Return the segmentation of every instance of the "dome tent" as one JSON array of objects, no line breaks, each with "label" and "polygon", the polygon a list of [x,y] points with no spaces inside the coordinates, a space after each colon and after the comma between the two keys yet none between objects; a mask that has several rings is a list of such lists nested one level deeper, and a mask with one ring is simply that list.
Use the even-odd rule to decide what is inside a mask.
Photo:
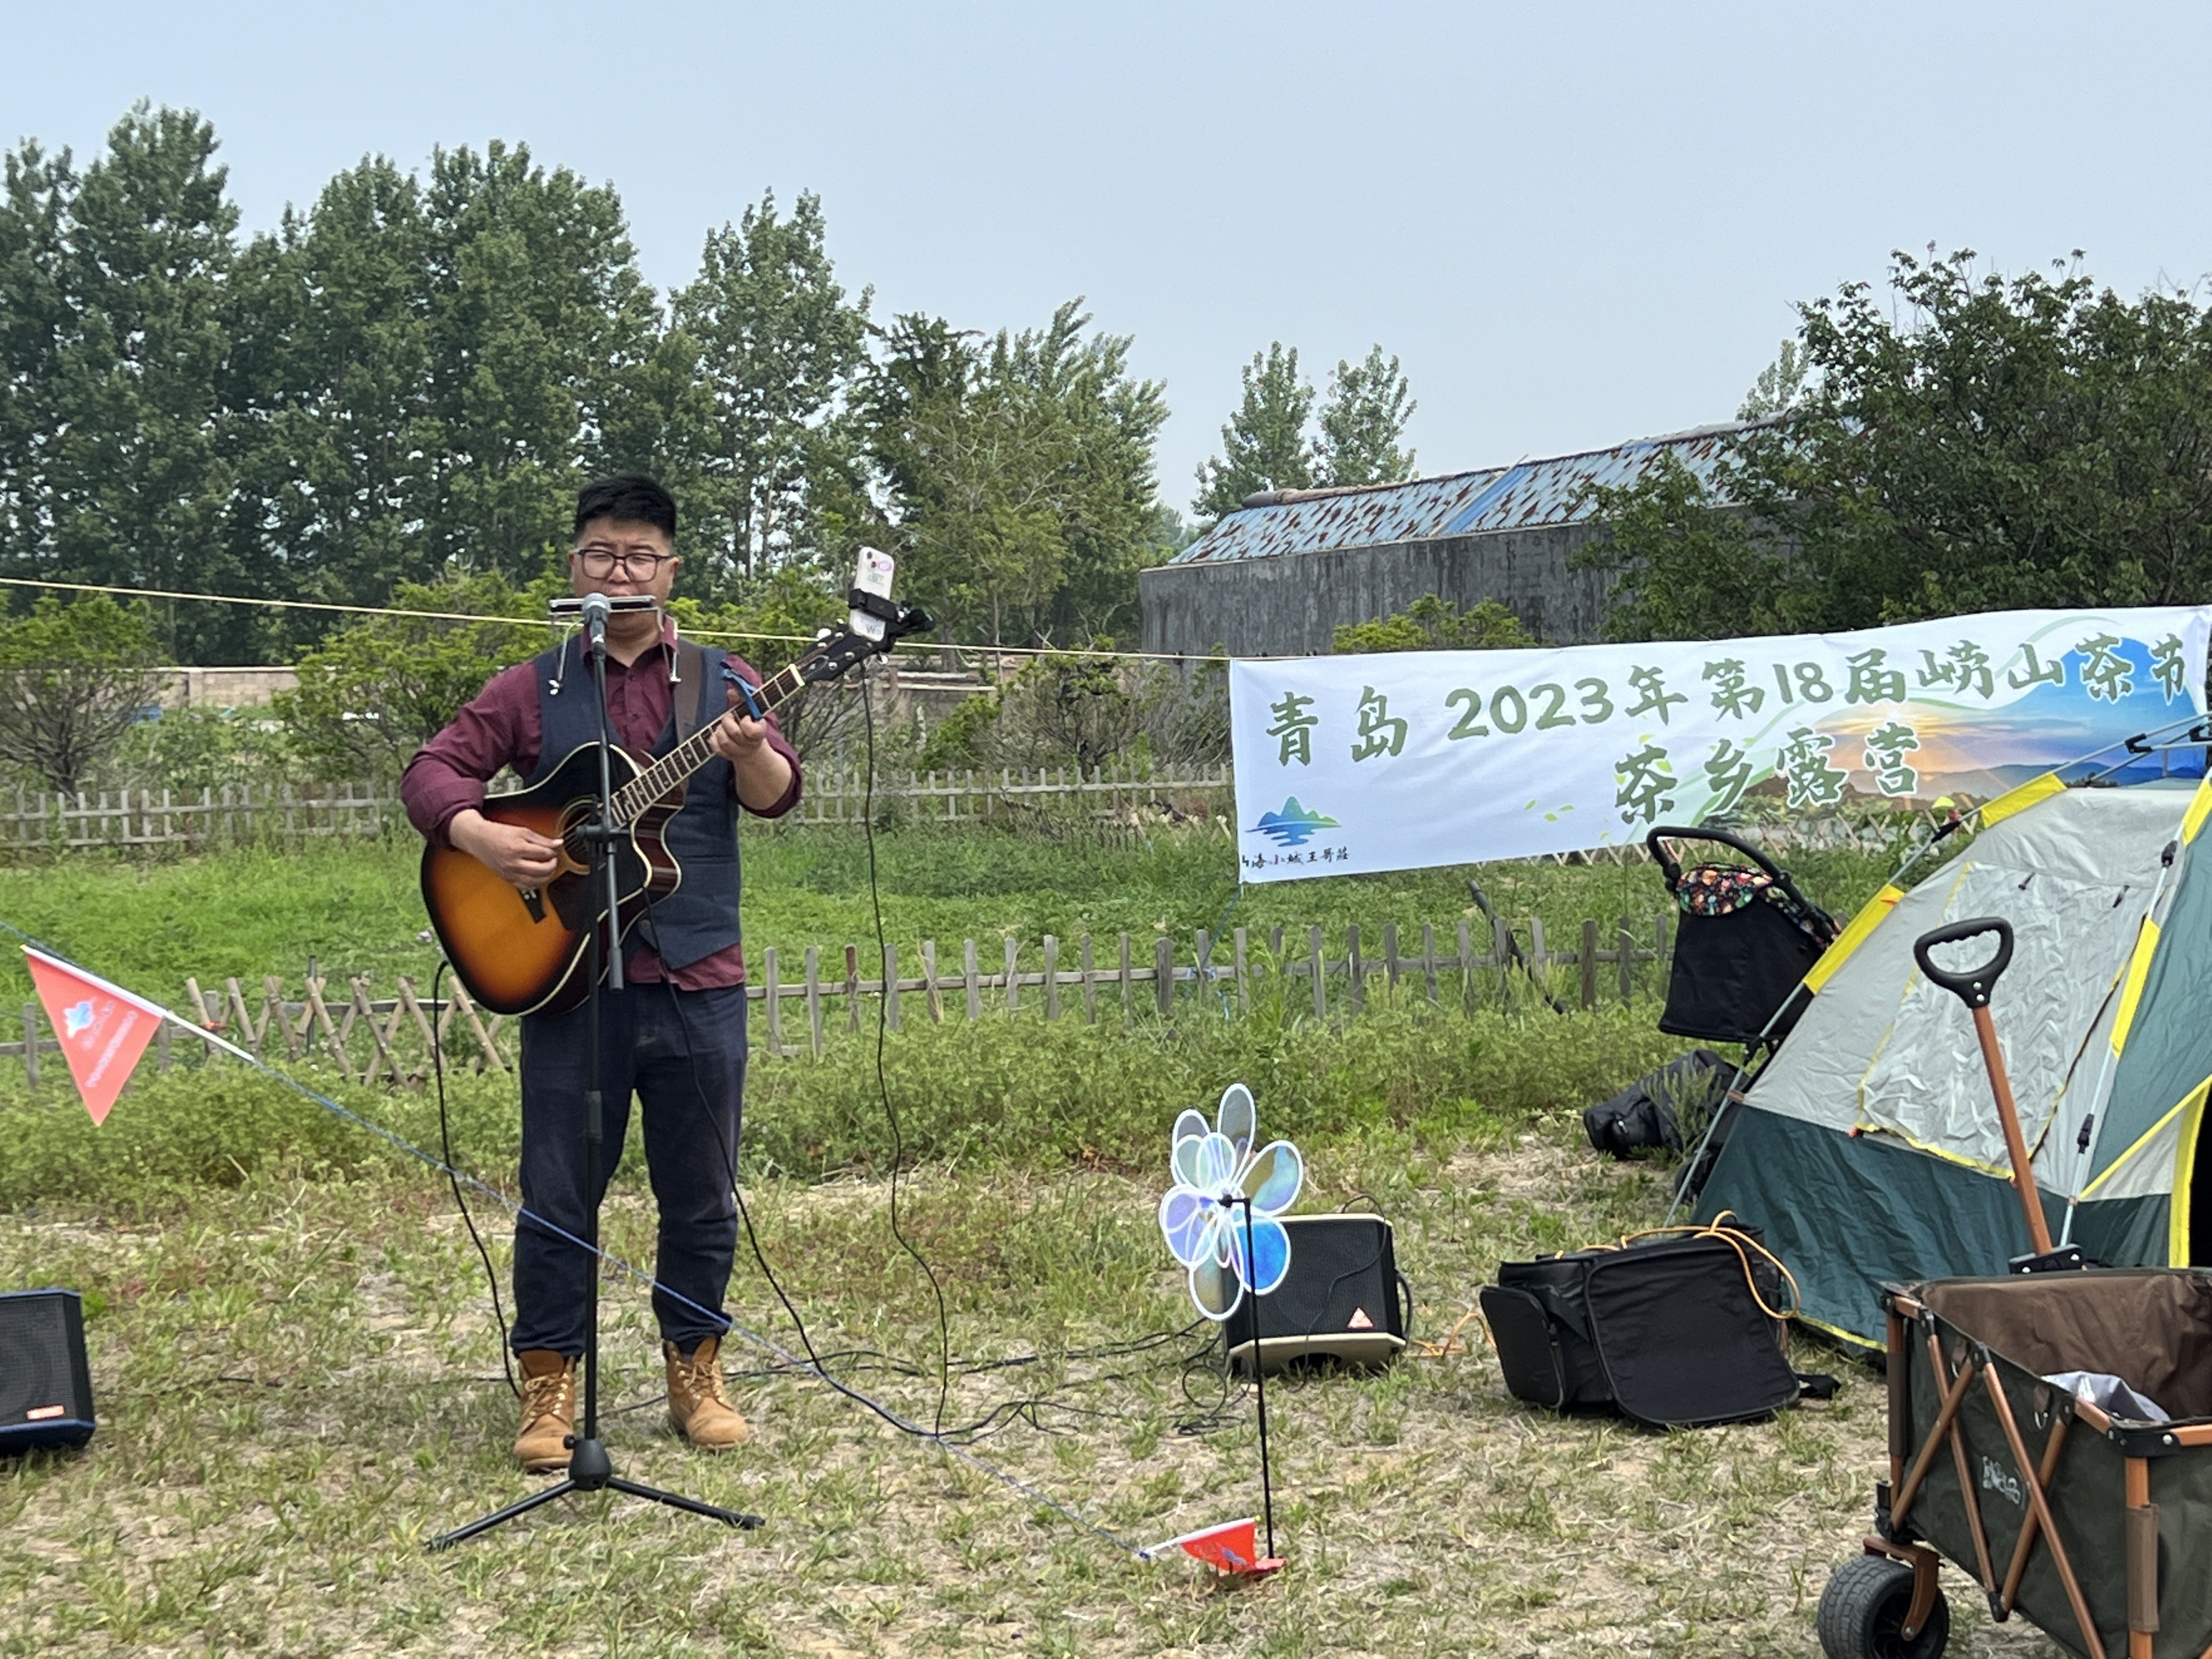
[{"label": "dome tent", "polygon": [[[2028,1248],[1992,1095],[1970,1019],[1956,997],[1928,981],[1913,960],[1913,941],[1945,923],[1993,915],[2012,923],[2016,951],[1990,1003],[2051,1231],[2109,1266],[2182,1265],[2212,1260],[2212,1216],[2191,1203],[2199,1129],[2212,1079],[2212,838],[2199,839],[2212,807],[2212,785],[2176,780],[2118,787],[2069,787],[2049,774],[1983,807],[1976,839],[1909,891],[1886,886],[1806,977],[1814,998],[1786,1042],[1746,1093],[1698,1200],[1701,1218],[1728,1211],[1758,1224],[1798,1278],[1809,1321],[1843,1338],[1873,1344],[1883,1333],[1882,1284],[1999,1273]],[[1964,968],[1990,954],[1987,940],[1946,948],[1941,965]]]}]

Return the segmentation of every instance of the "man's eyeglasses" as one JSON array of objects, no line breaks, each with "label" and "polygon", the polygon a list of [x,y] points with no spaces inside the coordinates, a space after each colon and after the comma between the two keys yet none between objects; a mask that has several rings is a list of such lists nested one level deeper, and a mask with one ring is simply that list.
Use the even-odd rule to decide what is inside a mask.
[{"label": "man's eyeglasses", "polygon": [[656,577],[663,563],[674,555],[634,551],[617,553],[598,550],[588,550],[576,553],[585,574],[594,579],[605,579],[613,574],[619,565],[625,575],[633,579],[649,581]]}]

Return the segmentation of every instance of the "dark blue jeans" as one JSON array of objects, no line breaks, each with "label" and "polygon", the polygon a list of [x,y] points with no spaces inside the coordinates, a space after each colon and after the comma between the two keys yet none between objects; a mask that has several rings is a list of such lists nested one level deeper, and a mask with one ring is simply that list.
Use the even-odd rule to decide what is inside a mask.
[{"label": "dark blue jeans", "polygon": [[[603,1139],[599,1191],[587,1190],[585,1095],[589,1049],[589,1003],[565,1013],[532,1015],[521,1020],[521,1192],[526,1210],[582,1238],[623,1149],[633,1092],[641,1109],[643,1148],[659,1216],[655,1278],[685,1301],[654,1291],[653,1299],[662,1336],[685,1352],[726,1328],[698,1310],[722,1310],[738,1232],[733,1184],[746,1057],[746,1007],[744,986],[687,993],[658,982],[603,994],[602,1090]],[[517,1222],[514,1273],[515,1313],[510,1344],[516,1352],[542,1348],[579,1357],[586,1346],[585,1301],[594,1262],[582,1249],[526,1219]]]}]

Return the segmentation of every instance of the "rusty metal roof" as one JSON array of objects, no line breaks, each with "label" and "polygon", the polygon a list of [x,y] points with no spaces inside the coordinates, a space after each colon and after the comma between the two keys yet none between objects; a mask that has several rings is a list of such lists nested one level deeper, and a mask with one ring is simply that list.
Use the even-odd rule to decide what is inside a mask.
[{"label": "rusty metal roof", "polygon": [[1620,487],[1637,481],[1662,452],[1669,453],[1694,475],[1710,480],[1730,437],[1746,428],[1739,422],[1629,442],[1607,448],[1389,485],[1352,489],[1283,492],[1280,499],[1229,514],[1170,562],[1176,564],[1234,560],[1458,537],[1573,521],[1589,514],[1577,495],[1589,484]]}]

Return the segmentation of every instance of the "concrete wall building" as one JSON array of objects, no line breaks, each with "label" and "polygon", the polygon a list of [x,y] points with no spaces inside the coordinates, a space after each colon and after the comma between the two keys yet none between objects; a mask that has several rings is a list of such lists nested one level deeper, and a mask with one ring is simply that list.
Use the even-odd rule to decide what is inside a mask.
[{"label": "concrete wall building", "polygon": [[172,667],[161,671],[162,684],[158,701],[163,708],[257,708],[268,707],[275,692],[296,690],[297,674],[289,666],[201,667]]},{"label": "concrete wall building", "polygon": [[1203,653],[1221,646],[1233,655],[1291,655],[1328,652],[1337,626],[1383,617],[1433,593],[1465,609],[1486,599],[1506,605],[1540,640],[1563,645],[1601,637],[1610,579],[1601,571],[1571,569],[1571,557],[1601,533],[1578,496],[1588,484],[1632,484],[1665,453],[1701,477],[1711,477],[1728,437],[1742,428],[1730,424],[1505,466],[1364,489],[1269,492],[1252,496],[1170,562],[1139,574],[1142,647],[1146,652]]}]

